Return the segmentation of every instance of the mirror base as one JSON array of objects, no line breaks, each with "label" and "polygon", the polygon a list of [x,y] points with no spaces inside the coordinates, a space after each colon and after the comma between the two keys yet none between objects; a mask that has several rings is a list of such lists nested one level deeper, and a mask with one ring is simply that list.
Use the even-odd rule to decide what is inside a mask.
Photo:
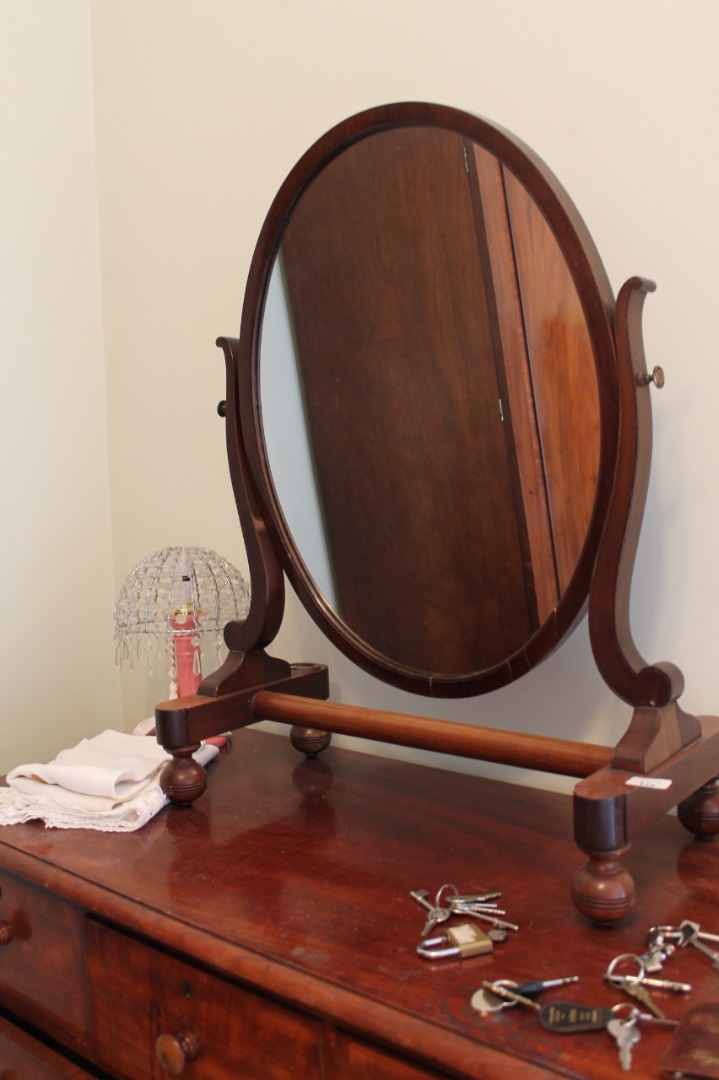
[{"label": "mirror base", "polygon": [[676,701],[662,707],[641,707],[635,709],[631,722],[625,734],[616,746],[611,763],[614,768],[644,775],[659,767],[677,753],[700,739],[702,732],[701,725],[696,717],[683,711]]},{"label": "mirror base", "polygon": [[272,682],[291,677],[292,665],[285,660],[270,656],[264,649],[256,648],[244,652],[231,649],[221,667],[206,677],[197,689],[200,696],[217,697],[248,686]]},{"label": "mirror base", "polygon": [[[173,804],[187,807],[203,794],[207,786],[207,776],[204,768],[191,757],[203,740],[254,724],[264,718],[254,711],[254,702],[263,690],[274,690],[290,696],[300,694],[312,700],[327,698],[329,691],[328,671],[325,665],[300,664],[294,665],[268,657],[262,651],[262,656],[279,676],[258,682],[252,681],[262,667],[262,657],[255,657],[256,663],[243,664],[243,654],[231,653],[223,667],[201,684],[202,693],[160,703],[155,710],[157,740],[173,758],[162,770],[161,787]],[[209,696],[209,686],[214,688],[216,696]]]}]

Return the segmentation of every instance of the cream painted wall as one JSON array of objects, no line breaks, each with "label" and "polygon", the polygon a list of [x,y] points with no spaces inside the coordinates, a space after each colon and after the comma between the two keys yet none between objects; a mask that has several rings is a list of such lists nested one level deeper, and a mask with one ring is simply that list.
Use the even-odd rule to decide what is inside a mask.
[{"label": "cream painted wall", "polygon": [[0,773],[21,762],[44,760],[83,736],[121,723],[120,692],[112,639],[113,582],[105,412],[105,389],[100,299],[89,16],[86,0],[65,0],[60,4],[21,0],[0,0],[0,453],[2,458],[0,552],[1,573],[0,640],[2,699],[0,706]]},{"label": "cream painted wall", "polygon": [[[655,465],[632,600],[636,641],[649,660],[674,659],[686,672],[685,708],[703,713],[719,710],[719,688],[715,684],[718,501],[714,494],[718,452],[713,270],[719,238],[714,186],[719,154],[713,134],[719,95],[719,10],[713,0],[608,0],[599,7],[566,0],[443,0],[373,0],[246,3],[226,0],[89,0],[91,15],[112,528],[94,558],[114,558],[114,591],[139,558],[166,544],[194,543],[212,547],[243,566],[244,556],[226,469],[223,428],[214,411],[224,392],[223,365],[213,339],[238,330],[244,284],[255,240],[272,196],[294,162],[311,142],[342,117],[378,102],[407,99],[435,100],[478,112],[517,132],[558,174],[589,224],[616,290],[634,272],[652,276],[660,285],[645,307],[649,361],[666,367],[667,387],[655,400]],[[275,650],[280,656],[329,662],[334,698],[598,742],[615,741],[629,717],[595,673],[583,625],[561,651],[519,684],[493,695],[467,702],[431,704],[375,683],[330,648],[293,598]],[[124,726],[146,715],[166,689],[163,675],[150,679],[139,670],[122,676]],[[36,65],[35,76],[45,94],[69,95],[88,64],[76,26],[81,65],[72,72]],[[85,466],[102,472],[105,451],[99,415],[77,409],[62,434],[95,423],[97,457]],[[32,241],[67,248],[70,223],[57,207],[48,228]],[[94,598],[93,629],[98,652],[107,649],[99,596]],[[101,403],[101,378],[82,370],[82,394]],[[27,4],[31,11],[69,11],[82,23],[83,4]],[[83,335],[99,337],[96,307],[84,304]],[[53,537],[46,533],[38,556],[53,566]],[[73,681],[85,658],[78,635]],[[556,784],[554,780],[524,772],[523,781]],[[32,584],[32,597],[40,607],[47,592]],[[69,442],[44,436],[44,451]],[[442,759],[449,767],[496,770]],[[16,490],[8,504],[17,514],[22,498]],[[84,298],[97,292],[90,271]],[[19,552],[26,579],[32,559]],[[99,496],[93,514],[107,520]],[[72,290],[65,272],[55,287]],[[24,435],[17,454],[30,459]],[[78,92],[89,109],[89,88]]]}]

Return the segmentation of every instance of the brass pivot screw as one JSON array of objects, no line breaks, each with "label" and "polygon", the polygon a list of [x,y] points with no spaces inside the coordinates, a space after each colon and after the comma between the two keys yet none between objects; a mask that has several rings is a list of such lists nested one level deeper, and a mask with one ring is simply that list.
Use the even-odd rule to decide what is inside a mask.
[{"label": "brass pivot screw", "polygon": [[643,386],[653,383],[657,389],[663,388],[665,384],[665,375],[663,369],[656,365],[651,373],[646,372],[638,375],[636,379],[638,385]]}]

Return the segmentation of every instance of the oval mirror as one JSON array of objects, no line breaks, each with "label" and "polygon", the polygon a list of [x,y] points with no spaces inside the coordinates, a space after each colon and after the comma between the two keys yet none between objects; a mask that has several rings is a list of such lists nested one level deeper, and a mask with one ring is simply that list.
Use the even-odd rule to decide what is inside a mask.
[{"label": "oval mirror", "polygon": [[612,479],[616,447],[616,373],[612,328],[613,298],[604,270],[581,219],[555,178],[525,146],[494,125],[453,109],[406,103],[363,113],[327,133],[296,166],[275,200],[258,243],[245,302],[241,344],[252,373],[252,389],[242,407],[246,446],[286,573],[308,610],[331,639],[361,666],[389,682],[427,695],[458,696],[496,688],[526,672],[555,647],[583,612]]}]

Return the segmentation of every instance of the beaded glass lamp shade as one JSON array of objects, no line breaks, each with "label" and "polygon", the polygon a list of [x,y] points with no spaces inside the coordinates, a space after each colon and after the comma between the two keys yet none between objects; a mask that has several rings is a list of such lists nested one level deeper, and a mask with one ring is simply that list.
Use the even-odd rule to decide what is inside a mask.
[{"label": "beaded glass lamp shade", "polygon": [[228,621],[244,621],[249,610],[250,588],[238,569],[214,551],[198,547],[170,547],[155,552],[141,561],[125,579],[115,609],[116,660],[120,667],[130,666],[144,653],[151,672],[153,655],[159,643],[163,642],[169,658],[170,698],[196,693],[202,677],[201,662],[201,636],[214,632],[219,660],[223,643],[222,632]]}]

